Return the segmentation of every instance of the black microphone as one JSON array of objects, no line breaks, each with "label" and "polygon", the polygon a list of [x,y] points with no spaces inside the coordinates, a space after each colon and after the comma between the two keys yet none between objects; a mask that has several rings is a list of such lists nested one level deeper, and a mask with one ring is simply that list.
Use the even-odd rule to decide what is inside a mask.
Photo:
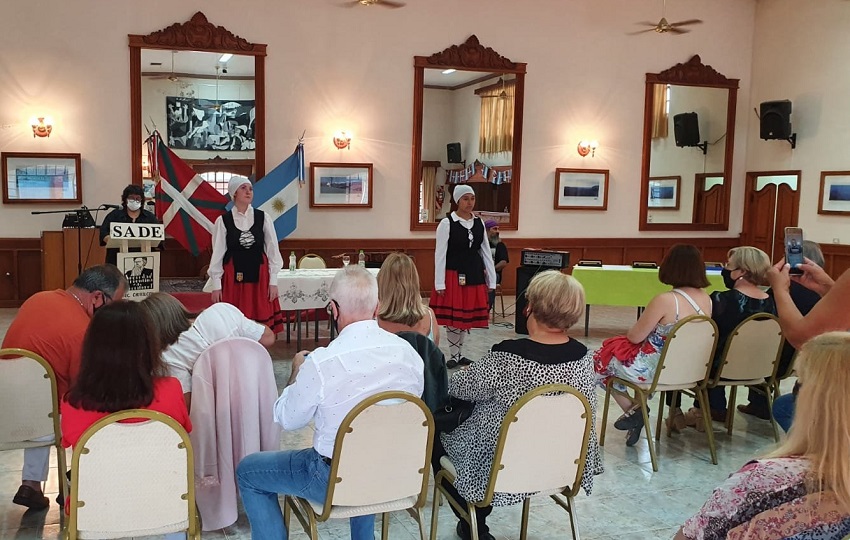
[{"label": "black microphone", "polygon": [[120,206],[112,204],[108,204],[104,203],[105,204],[101,204],[102,209],[103,208],[112,209],[119,209],[120,207]]}]

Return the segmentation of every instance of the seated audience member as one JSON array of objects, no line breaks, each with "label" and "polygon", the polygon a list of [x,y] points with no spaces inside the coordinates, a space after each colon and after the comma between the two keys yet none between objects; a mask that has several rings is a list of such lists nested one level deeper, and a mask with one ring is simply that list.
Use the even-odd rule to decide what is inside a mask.
[{"label": "seated audience member", "polygon": [[[83,339],[94,312],[116,299],[122,298],[126,289],[126,282],[120,271],[113,265],[100,265],[85,269],[67,290],[60,290],[37,292],[23,303],[3,339],[2,348],[22,348],[40,355],[50,364],[56,376],[58,396],[62,398],[76,379],[79,370]],[[50,447],[25,448],[22,483],[13,499],[14,503],[36,510],[45,509],[50,503],[44,495],[41,483],[47,480]]]},{"label": "seated audience member", "polygon": [[752,461],[731,476],[715,490],[697,514],[687,520],[675,539],[723,540],[731,529],[748,522],[758,514],[811,494],[831,492],[840,510],[815,519],[810,512],[789,510],[783,513],[782,523],[794,522],[795,538],[832,539],[845,538],[850,531],[850,470],[847,465],[850,448],[850,425],[846,413],[850,407],[850,334],[843,332],[833,332],[815,338],[801,347],[797,362],[797,369],[801,383],[798,400],[797,415],[798,419],[784,444],[765,458]]},{"label": "seated audience member", "polygon": [[[502,279],[502,272],[509,262],[508,251],[506,246],[500,239],[500,229],[499,224],[496,220],[490,219],[485,222],[485,226],[487,233],[496,273],[496,283],[501,285]],[[489,302],[491,311],[495,309],[495,303],[496,291],[495,288],[489,291]]]},{"label": "seated audience member", "polygon": [[[433,463],[435,473],[440,470],[440,458],[447,454],[458,472],[454,486],[446,483],[445,487],[463,506],[469,501],[483,501],[502,420],[510,408],[522,395],[541,385],[556,383],[568,384],[583,394],[591,406],[593,420],[585,470],[581,483],[587,494],[591,492],[594,475],[603,472],[595,430],[596,407],[595,380],[592,357],[585,346],[568,335],[568,329],[576,323],[585,310],[584,291],[579,283],[570,276],[551,270],[535,275],[527,289],[528,338],[504,341],[495,345],[484,357],[467,368],[454,373],[449,382],[449,393],[455,397],[475,403],[471,416],[449,433],[438,435],[434,448]],[[485,520],[492,510],[492,506],[478,509],[476,513],[479,537],[483,540],[492,538]],[[495,507],[521,503],[521,496],[496,492],[492,503]],[[457,532],[462,539],[470,538],[469,526],[450,504],[458,519]]]},{"label": "seated audience member", "polygon": [[[652,382],[666,337],[680,319],[694,315],[712,315],[711,299],[703,289],[709,285],[702,256],[695,246],[687,244],[677,244],[670,248],[660,266],[658,276],[662,283],[672,286],[673,290],[655,296],[626,335],[608,339],[593,355],[595,369],[601,386],[605,387],[609,378],[614,376],[634,382]],[[615,422],[615,428],[627,431],[626,446],[632,446],[638,441],[644,422],[639,403],[628,395],[624,386],[615,384],[613,397],[625,413]],[[671,406],[670,415],[667,420],[668,430],[678,430],[684,427],[684,418],[676,396],[674,401],[671,393],[667,401]]]},{"label": "seated audience member", "polygon": [[440,331],[433,312],[422,299],[420,292],[420,284],[418,272],[412,258],[403,253],[395,252],[387,256],[382,264],[377,277],[379,302],[379,306],[377,319],[379,327],[393,333],[405,331],[417,332],[431,339],[435,344],[439,346]]},{"label": "seated audience member", "polygon": [[[313,447],[306,449],[255,453],[243,459],[237,469],[238,484],[254,538],[271,539],[285,539],[289,536],[285,529],[278,494],[301,496],[313,502],[323,503],[327,492],[331,459],[338,428],[345,416],[362,400],[382,391],[403,391],[419,396],[423,390],[423,362],[414,349],[401,338],[380,328],[374,319],[378,305],[378,289],[376,280],[366,269],[353,265],[337,271],[330,288],[330,310],[339,330],[339,336],[326,347],[321,347],[309,353],[301,350],[293,359],[289,381],[275,404],[275,420],[286,430],[295,430],[315,422]],[[353,540],[373,539],[374,535],[374,515],[350,518],[351,536]]]},{"label": "seated audience member", "polygon": [[[793,303],[802,315],[806,315],[821,298],[819,294],[808,289],[799,283],[792,282],[789,291]],[[749,389],[749,404],[739,404],[737,409],[743,413],[752,415],[762,419],[770,419],[770,413],[766,396],[753,389]],[[781,352],[777,372],[777,376],[783,376],[787,373],[796,350],[790,342],[786,341]],[[822,251],[816,242],[805,240],[802,245],[802,254],[822,268],[824,262]],[[773,295],[772,289],[767,293]]]},{"label": "seated audience member", "polygon": [[158,346],[162,349],[162,359],[167,368],[169,375],[179,380],[186,398],[186,405],[190,407],[192,369],[200,354],[214,343],[223,339],[233,337],[244,337],[256,340],[267,348],[275,343],[275,335],[270,328],[248,319],[235,307],[226,303],[216,303],[198,314],[188,312],[179,301],[172,296],[165,293],[154,293],[140,303],[152,320],[155,334],[159,340]]},{"label": "seated audience member", "polygon": [[[725,285],[729,290],[712,292],[712,317],[718,327],[718,338],[712,370],[717,370],[720,366],[727,341],[737,325],[752,315],[759,313],[776,314],[775,304],[772,297],[759,287],[767,284],[767,272],[771,266],[768,255],[759,249],[748,245],[729,250],[726,264],[721,271]],[[708,390],[710,412],[713,420],[724,422],[727,414],[725,387],[716,387]],[[695,402],[694,407],[686,417],[687,424],[701,429],[703,425],[701,413],[698,411],[699,403]]]}]

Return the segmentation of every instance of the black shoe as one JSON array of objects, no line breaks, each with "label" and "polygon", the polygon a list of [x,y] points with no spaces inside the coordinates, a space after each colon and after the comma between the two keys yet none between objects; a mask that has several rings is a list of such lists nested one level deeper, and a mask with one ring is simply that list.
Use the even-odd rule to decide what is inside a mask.
[{"label": "black shoe", "polygon": [[741,404],[736,407],[738,411],[745,414],[754,416],[760,419],[766,420],[770,420],[770,413],[765,409],[755,406],[751,404]]},{"label": "black shoe", "polygon": [[641,431],[643,426],[629,429],[627,433],[626,444],[627,447],[632,447],[637,443],[640,438]]},{"label": "black shoe", "polygon": [[41,510],[46,509],[49,505],[49,500],[41,491],[37,491],[29,486],[21,485],[18,490],[13,499],[13,503],[19,505],[27,507],[31,510]]},{"label": "black shoe", "polygon": [[[469,526],[465,520],[459,520],[456,530],[457,535],[463,540],[471,540],[471,531]],[[495,537],[487,531],[482,531],[479,525],[479,540],[495,540]]]},{"label": "black shoe", "polygon": [[640,407],[627,412],[615,421],[614,426],[616,429],[625,431],[630,429],[643,427],[644,422]]},{"label": "black shoe", "polygon": [[458,361],[459,364],[465,366],[472,365],[473,361],[466,357],[462,356]]},{"label": "black shoe", "polygon": [[457,361],[453,359],[451,359],[446,362],[446,366],[448,369],[452,369],[458,366],[459,365]]}]

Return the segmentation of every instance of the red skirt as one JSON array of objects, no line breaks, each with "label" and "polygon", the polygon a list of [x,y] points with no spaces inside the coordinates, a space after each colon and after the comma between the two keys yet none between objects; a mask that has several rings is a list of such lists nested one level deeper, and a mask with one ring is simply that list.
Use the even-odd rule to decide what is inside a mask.
[{"label": "red skirt", "polygon": [[438,324],[463,330],[474,328],[488,328],[489,318],[489,303],[487,284],[460,286],[458,282],[457,272],[453,270],[445,270],[446,289],[443,295],[439,295],[433,290],[430,297],[429,307],[434,311]]},{"label": "red skirt", "polygon": [[236,306],[246,317],[270,328],[276,334],[283,331],[285,318],[281,310],[278,298],[270,302],[268,298],[269,293],[268,266],[267,257],[263,254],[263,260],[259,272],[259,281],[255,283],[236,283],[234,266],[232,260],[223,265],[222,292],[222,301]]}]

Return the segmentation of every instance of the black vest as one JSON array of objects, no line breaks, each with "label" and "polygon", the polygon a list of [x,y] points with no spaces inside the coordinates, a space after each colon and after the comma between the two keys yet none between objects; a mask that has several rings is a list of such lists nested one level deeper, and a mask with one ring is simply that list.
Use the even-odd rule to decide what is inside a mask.
[{"label": "black vest", "polygon": [[263,261],[264,247],[264,214],[261,210],[253,209],[254,225],[247,231],[242,231],[235,226],[233,216],[230,210],[223,215],[223,220],[226,230],[226,242],[227,250],[223,259],[224,263],[233,261],[236,283],[257,283],[259,279],[259,270]]},{"label": "black vest", "polygon": [[[485,268],[484,263],[479,252],[485,233],[485,228],[480,218],[474,218],[471,230],[463,226],[460,222],[449,217],[450,228],[447,252],[446,268],[465,275],[467,285],[478,285],[486,283]],[[472,235],[471,246],[469,238],[470,231]]]}]

